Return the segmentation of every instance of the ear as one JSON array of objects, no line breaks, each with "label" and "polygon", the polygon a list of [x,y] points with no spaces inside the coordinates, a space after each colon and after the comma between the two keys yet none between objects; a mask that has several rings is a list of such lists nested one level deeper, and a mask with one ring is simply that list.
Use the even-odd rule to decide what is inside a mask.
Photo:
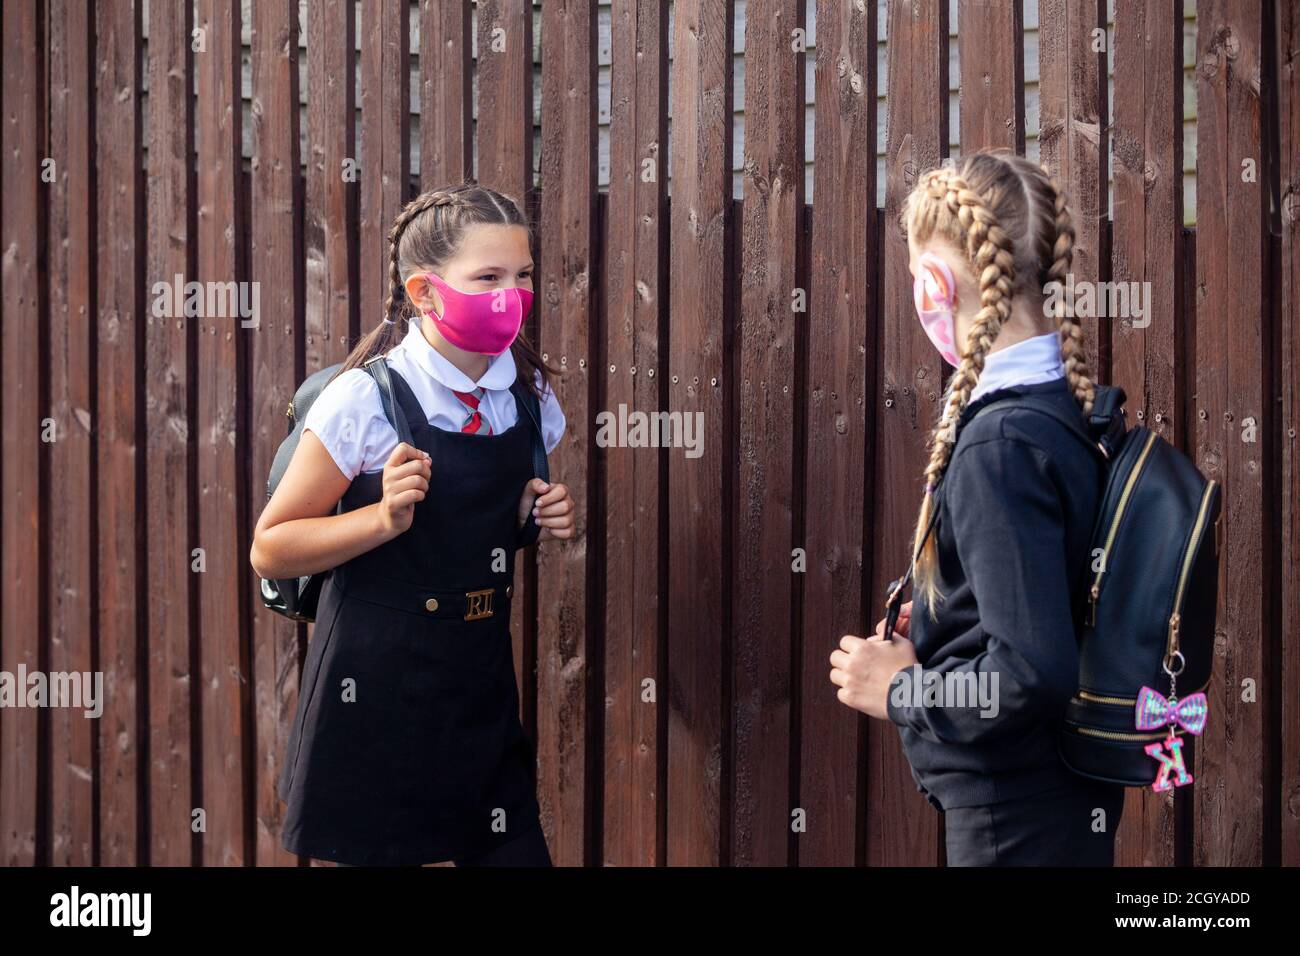
[{"label": "ear", "polygon": [[919,265],[922,275],[927,308],[937,306],[936,297],[940,299],[956,313],[957,307],[957,291],[954,284],[949,281],[949,273],[935,257],[928,255],[923,257]]},{"label": "ear", "polygon": [[408,297],[412,303],[421,313],[431,309],[438,315],[442,315],[442,302],[437,290],[422,273],[415,273],[406,279],[404,285]]}]

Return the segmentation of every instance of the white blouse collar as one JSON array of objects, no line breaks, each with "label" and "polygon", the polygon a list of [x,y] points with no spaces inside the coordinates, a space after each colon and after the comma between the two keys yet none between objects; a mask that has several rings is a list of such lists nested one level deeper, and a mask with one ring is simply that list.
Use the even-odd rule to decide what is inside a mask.
[{"label": "white blouse collar", "polygon": [[420,318],[410,318],[408,333],[398,346],[408,351],[420,367],[438,382],[455,391],[471,392],[479,386],[487,390],[505,390],[510,388],[517,376],[517,368],[510,348],[499,355],[492,357],[486,370],[477,381],[471,379],[431,345],[423,334]]},{"label": "white blouse collar", "polygon": [[987,355],[983,369],[968,401],[973,402],[981,396],[997,389],[1020,385],[1036,384],[1054,380],[1064,376],[1064,368],[1061,357],[1061,341],[1058,331],[1032,337]]}]

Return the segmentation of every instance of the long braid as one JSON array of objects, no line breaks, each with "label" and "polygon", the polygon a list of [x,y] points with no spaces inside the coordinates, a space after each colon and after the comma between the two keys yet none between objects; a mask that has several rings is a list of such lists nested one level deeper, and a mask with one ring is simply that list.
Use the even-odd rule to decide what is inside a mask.
[{"label": "long braid", "polygon": [[401,260],[400,252],[401,238],[408,224],[429,209],[447,206],[455,203],[454,190],[434,190],[423,194],[406,205],[396,218],[388,236],[390,248],[390,287],[384,310],[384,317],[392,322],[405,313],[405,289],[400,266]]},{"label": "long braid", "polygon": [[1063,362],[1071,389],[1086,415],[1092,411],[1095,394],[1094,384],[1090,376],[1083,344],[1083,331],[1075,317],[1072,304],[1064,294],[1064,286],[1071,268],[1075,235],[1065,192],[1057,178],[1049,175],[1048,180],[1054,196],[1055,237],[1053,245],[1052,262],[1047,275],[1048,283],[1058,283],[1061,287],[1055,297],[1055,314],[1060,330]]},{"label": "long braid", "polygon": [[[979,279],[981,307],[972,323],[962,359],[949,384],[941,419],[932,434],[930,457],[925,471],[926,487],[914,538],[914,549],[920,547],[934,508],[934,493],[951,457],[956,425],[983,370],[985,359],[1004,323],[1010,316],[1016,275],[1013,243],[982,195],[969,187],[961,177],[947,168],[928,172],[909,201],[909,215],[928,235],[932,230],[949,235],[959,231],[965,238],[966,253]],[[914,568],[915,582],[933,615],[939,595],[935,578],[938,556],[933,535],[926,540]]]}]

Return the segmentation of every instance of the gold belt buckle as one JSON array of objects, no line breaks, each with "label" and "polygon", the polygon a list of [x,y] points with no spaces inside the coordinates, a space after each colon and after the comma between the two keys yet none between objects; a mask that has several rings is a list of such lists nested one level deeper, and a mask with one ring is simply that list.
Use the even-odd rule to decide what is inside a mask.
[{"label": "gold belt buckle", "polygon": [[492,602],[495,588],[487,588],[474,591],[466,592],[466,602],[467,610],[463,620],[470,621],[484,619],[493,616]]}]

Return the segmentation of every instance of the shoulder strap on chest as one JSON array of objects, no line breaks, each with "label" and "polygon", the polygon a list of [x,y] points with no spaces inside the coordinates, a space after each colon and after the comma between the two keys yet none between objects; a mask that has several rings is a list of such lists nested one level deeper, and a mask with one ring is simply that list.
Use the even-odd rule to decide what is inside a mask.
[{"label": "shoulder strap on chest", "polygon": [[549,467],[540,422],[540,401],[534,391],[526,386],[522,380],[517,379],[510,387],[517,404],[522,410],[521,415],[529,419],[533,433],[533,470],[535,476],[549,482]]},{"label": "shoulder strap on chest", "polygon": [[378,387],[381,401],[386,417],[397,433],[399,441],[414,445],[408,422],[409,410],[409,403],[406,399],[414,401],[414,396],[410,392],[409,386],[399,374],[391,370],[381,354],[369,360],[362,365],[375,381]]}]

